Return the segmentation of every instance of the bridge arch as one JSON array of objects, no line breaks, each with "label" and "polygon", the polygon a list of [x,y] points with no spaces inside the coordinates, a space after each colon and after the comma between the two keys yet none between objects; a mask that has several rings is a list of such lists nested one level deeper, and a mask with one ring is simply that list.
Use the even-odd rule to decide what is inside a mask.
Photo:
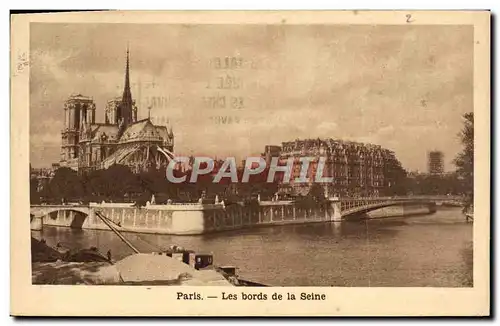
[{"label": "bridge arch", "polygon": [[43,218],[43,224],[48,225],[60,226],[64,226],[81,229],[83,224],[90,214],[90,207],[74,206],[70,206],[62,205],[60,206],[39,206],[31,207],[30,212],[30,216],[32,220],[35,217]]},{"label": "bridge arch", "polygon": [[388,207],[401,206],[429,206],[429,213],[435,212],[435,208],[436,204],[434,201],[424,201],[418,200],[420,201],[390,201],[366,204],[344,210],[341,212],[342,218],[348,219],[358,215],[365,214],[369,212]]}]

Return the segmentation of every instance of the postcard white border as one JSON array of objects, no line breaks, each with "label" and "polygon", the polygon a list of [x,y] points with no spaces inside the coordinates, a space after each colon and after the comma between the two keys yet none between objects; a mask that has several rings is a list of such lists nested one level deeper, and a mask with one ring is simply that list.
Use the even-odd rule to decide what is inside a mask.
[{"label": "postcard white border", "polygon": [[[289,11],[239,12],[120,12],[45,14],[13,16],[11,22],[11,275],[11,315],[81,316],[85,315],[100,316],[110,315],[131,316],[288,316],[380,316],[403,315],[427,316],[470,315],[485,315],[489,313],[490,217],[490,13],[486,11],[462,12],[424,11]],[[29,22],[107,23],[150,23],[175,24],[179,23],[232,24],[376,24],[396,25],[406,24],[408,14],[412,15],[414,25],[441,24],[474,24],[474,103],[475,125],[475,198],[474,247],[474,288],[373,288],[317,287],[235,288],[234,291],[265,292],[269,295],[275,292],[314,292],[327,294],[327,301],[220,301],[177,301],[175,294],[177,287],[76,286],[31,286],[30,229],[28,217],[29,199],[29,175],[29,113],[29,64],[18,70],[20,53],[29,53]],[[183,290],[196,291],[206,295],[219,295],[228,288],[212,287],[184,287]]]}]

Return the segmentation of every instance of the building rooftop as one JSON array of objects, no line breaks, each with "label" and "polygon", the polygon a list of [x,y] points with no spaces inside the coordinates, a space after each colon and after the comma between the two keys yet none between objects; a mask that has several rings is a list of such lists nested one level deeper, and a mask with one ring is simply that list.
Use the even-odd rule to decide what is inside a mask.
[{"label": "building rooftop", "polygon": [[153,139],[162,140],[160,133],[156,126],[153,125],[149,118],[145,118],[147,119],[140,120],[128,126],[125,130],[120,138],[120,142],[125,142],[146,140],[150,141]]},{"label": "building rooftop", "polygon": [[85,96],[81,94],[72,94],[67,100],[67,102],[76,101],[93,101],[93,98],[88,96]]},{"label": "building rooftop", "polygon": [[118,126],[109,124],[99,124],[95,125],[92,125],[92,140],[100,140],[103,135],[105,135],[108,139],[115,140],[117,139],[118,131]]}]

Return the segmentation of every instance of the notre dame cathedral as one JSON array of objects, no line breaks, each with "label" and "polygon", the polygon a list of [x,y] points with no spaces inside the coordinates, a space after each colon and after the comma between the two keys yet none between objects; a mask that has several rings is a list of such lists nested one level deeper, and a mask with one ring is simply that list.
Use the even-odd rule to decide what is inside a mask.
[{"label": "notre dame cathedral", "polygon": [[149,117],[142,120],[137,120],[137,108],[130,89],[129,70],[129,51],[127,50],[125,77],[125,83],[122,97],[108,101],[105,111],[105,123],[95,123],[96,106],[92,98],[80,94],[72,96],[64,104],[65,122],[62,133],[62,141],[60,166],[65,166],[83,173],[98,169],[105,169],[114,164],[121,164],[129,167],[136,173],[151,169],[159,169],[166,166],[173,155],[174,137],[172,130],[165,126],[154,125]]}]

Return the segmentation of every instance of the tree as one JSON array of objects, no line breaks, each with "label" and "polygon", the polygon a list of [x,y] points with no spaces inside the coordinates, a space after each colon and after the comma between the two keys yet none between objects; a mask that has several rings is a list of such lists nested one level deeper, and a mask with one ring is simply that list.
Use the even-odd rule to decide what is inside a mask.
[{"label": "tree", "polygon": [[321,202],[325,200],[325,192],[323,186],[317,183],[313,183],[307,195],[308,196],[312,198],[315,202]]},{"label": "tree", "polygon": [[[172,200],[177,201],[179,200],[178,196],[179,190],[183,185],[172,183],[166,178],[166,170],[151,170],[149,171],[140,173],[139,176],[143,192],[150,198],[146,199],[149,200],[154,193],[156,202],[157,203],[166,203],[168,199]],[[174,171],[174,177],[182,177],[181,173],[175,173],[178,171]]]},{"label": "tree", "polygon": [[323,205],[329,201],[325,196],[325,192],[323,186],[317,183],[313,183],[310,188],[308,193],[304,196],[300,196],[295,202],[296,206],[299,208],[304,208],[308,209],[311,208],[318,207],[318,205]]},{"label": "tree", "polygon": [[112,200],[121,201],[127,196],[131,196],[143,192],[139,179],[127,166],[115,164],[104,170],[96,170],[90,173],[85,179],[86,193],[93,200]]},{"label": "tree", "polygon": [[474,168],[474,119],[473,114],[474,113],[470,112],[463,115],[464,125],[462,130],[459,134],[463,147],[463,150],[457,156],[454,161],[457,168],[457,173],[462,180],[465,193],[469,196],[471,201],[473,197],[473,190],[474,184],[473,180]]},{"label": "tree", "polygon": [[56,170],[53,177],[48,184],[42,191],[41,196],[53,200],[62,200],[64,201],[79,200],[83,197],[84,193],[84,188],[82,183],[76,171],[66,167],[61,167]]},{"label": "tree", "polygon": [[30,178],[30,203],[33,204],[39,204],[40,202],[40,196],[38,192],[38,180],[35,178]]},{"label": "tree", "polygon": [[407,193],[408,181],[407,174],[403,167],[401,163],[396,157],[394,153],[388,151],[385,153],[386,157],[386,162],[384,165],[384,193],[391,196],[396,195],[406,195]]}]

